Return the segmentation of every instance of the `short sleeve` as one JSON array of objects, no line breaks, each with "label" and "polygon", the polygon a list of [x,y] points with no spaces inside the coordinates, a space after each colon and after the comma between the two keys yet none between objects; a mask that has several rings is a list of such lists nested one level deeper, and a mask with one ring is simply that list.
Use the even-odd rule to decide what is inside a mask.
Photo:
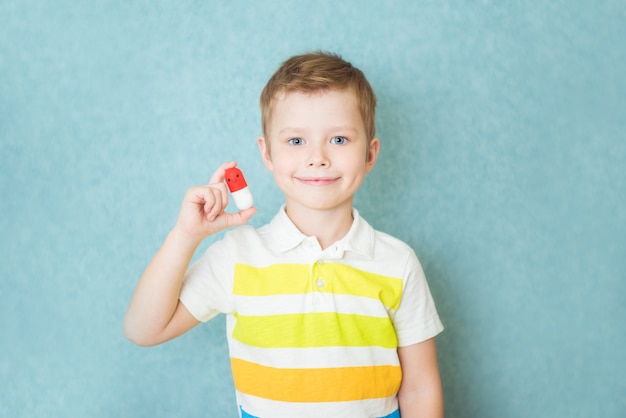
[{"label": "short sleeve", "polygon": [[414,252],[412,250],[408,257],[404,277],[403,291],[400,304],[396,312],[392,314],[399,346],[406,346],[421,342],[431,338],[443,331],[443,326],[441,322],[422,267]]},{"label": "short sleeve", "polygon": [[205,322],[213,318],[219,313],[229,313],[233,311],[232,284],[233,280],[234,252],[231,247],[232,241],[227,235],[224,239],[213,244],[204,253],[187,271],[185,275],[179,299],[194,317],[200,321]]}]

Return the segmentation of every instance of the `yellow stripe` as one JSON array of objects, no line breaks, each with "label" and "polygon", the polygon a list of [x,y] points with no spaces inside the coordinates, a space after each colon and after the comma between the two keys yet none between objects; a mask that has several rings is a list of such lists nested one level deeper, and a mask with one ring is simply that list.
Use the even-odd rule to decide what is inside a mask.
[{"label": "yellow stripe", "polygon": [[397,348],[397,339],[392,322],[388,317],[375,317],[352,314],[342,314],[330,312],[326,313],[291,314],[259,316],[247,316],[235,314],[237,319],[232,337],[247,345],[265,348],[327,347],[328,346],[378,346],[386,348]]},{"label": "yellow stripe", "polygon": [[264,366],[232,357],[231,362],[235,386],[240,392],[268,399],[289,402],[337,402],[388,397],[397,393],[400,385],[402,374],[399,366],[380,366],[310,369],[281,369]]},{"label": "yellow stripe", "polygon": [[307,293],[310,287],[309,274],[309,266],[305,264],[283,264],[273,265],[268,267],[258,268],[244,264],[235,264],[234,285],[233,291],[235,295],[248,296],[264,296],[286,294],[300,294]]},{"label": "yellow stripe", "polygon": [[[311,266],[307,264],[280,264],[259,268],[243,264],[235,264],[234,294],[244,296],[262,296],[310,293],[312,291],[358,296],[381,300],[388,307],[395,310],[399,307],[402,291],[402,279],[367,272],[343,264],[327,262],[321,265],[315,264]],[[319,278],[323,278],[325,285],[320,290],[312,284]]]}]

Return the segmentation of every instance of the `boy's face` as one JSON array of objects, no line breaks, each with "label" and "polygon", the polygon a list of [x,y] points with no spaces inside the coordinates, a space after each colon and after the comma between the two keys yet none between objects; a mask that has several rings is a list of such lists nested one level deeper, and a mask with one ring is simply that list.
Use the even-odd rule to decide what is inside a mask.
[{"label": "boy's face", "polygon": [[300,208],[327,210],[352,207],[353,196],[362,183],[365,176],[374,166],[379,150],[379,140],[375,138],[369,141],[353,90],[331,90],[313,93],[294,92],[280,95],[274,102],[272,115],[269,121],[268,138],[259,138],[259,144],[265,165],[273,173],[277,184],[285,194],[288,212]]}]

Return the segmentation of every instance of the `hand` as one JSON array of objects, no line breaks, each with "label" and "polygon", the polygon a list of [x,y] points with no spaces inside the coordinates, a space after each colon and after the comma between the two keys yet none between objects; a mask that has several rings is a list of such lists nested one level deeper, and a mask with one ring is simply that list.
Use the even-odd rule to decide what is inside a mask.
[{"label": "hand", "polygon": [[225,170],[236,166],[236,162],[228,162],[220,166],[214,173],[208,185],[194,187],[188,190],[183,201],[175,228],[180,232],[200,240],[208,236],[230,227],[246,224],[256,211],[254,207],[235,213],[226,213],[225,210],[228,204],[228,191],[224,182]]}]

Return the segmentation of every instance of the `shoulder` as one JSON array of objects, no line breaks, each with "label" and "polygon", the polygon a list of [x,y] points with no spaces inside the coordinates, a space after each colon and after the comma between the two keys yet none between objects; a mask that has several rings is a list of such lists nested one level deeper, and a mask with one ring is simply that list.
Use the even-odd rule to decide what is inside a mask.
[{"label": "shoulder", "polygon": [[248,225],[241,226],[226,232],[223,238],[215,244],[219,247],[219,253],[226,260],[230,260],[235,263],[258,264],[264,264],[275,258],[278,253],[275,234],[269,224],[258,228]]},{"label": "shoulder", "polygon": [[258,249],[258,248],[266,245],[267,228],[265,226],[258,228],[248,225],[244,225],[231,230],[227,231],[221,241],[221,244],[226,247],[248,251]]},{"label": "shoulder", "polygon": [[244,242],[251,238],[259,236],[259,229],[249,225],[243,225],[231,230],[227,231],[224,236],[223,241],[230,242],[237,242],[235,243]]},{"label": "shoulder", "polygon": [[375,244],[375,249],[377,253],[388,253],[390,252],[398,254],[407,256],[414,255],[413,249],[405,242],[387,233],[376,230],[374,230]]},{"label": "shoulder", "polygon": [[[377,230],[370,225],[362,218],[360,218],[358,227],[359,231],[355,233],[354,248],[360,250],[362,254],[368,254],[370,268],[374,269],[382,274],[400,277],[406,277],[412,271],[421,270],[421,266],[417,257],[413,249],[404,241],[388,233]],[[367,242],[370,244],[363,244]]]},{"label": "shoulder", "polygon": [[414,250],[405,242],[387,233],[376,231],[375,252],[375,259],[383,263],[387,260],[393,260],[397,268],[401,269],[402,275],[406,277],[416,273],[422,276],[422,266]]},{"label": "shoulder", "polygon": [[280,231],[286,228],[285,224],[286,213],[285,215],[281,209],[270,222],[259,227],[255,227],[251,225],[243,225],[230,230],[225,233],[223,240],[227,242],[245,245],[251,244],[254,245],[264,242],[268,244],[272,244],[272,242],[278,240],[277,236],[279,235]]},{"label": "shoulder", "polygon": [[359,228],[363,230],[368,230],[367,235],[372,239],[373,258],[388,258],[390,257],[394,259],[410,257],[415,257],[414,250],[404,241],[390,234],[378,230],[374,228],[363,218],[359,216]]}]

